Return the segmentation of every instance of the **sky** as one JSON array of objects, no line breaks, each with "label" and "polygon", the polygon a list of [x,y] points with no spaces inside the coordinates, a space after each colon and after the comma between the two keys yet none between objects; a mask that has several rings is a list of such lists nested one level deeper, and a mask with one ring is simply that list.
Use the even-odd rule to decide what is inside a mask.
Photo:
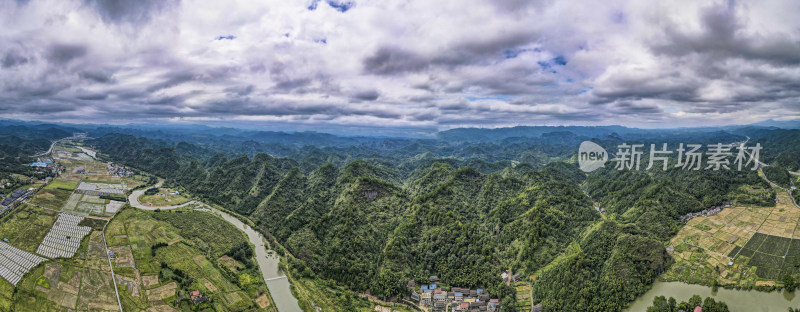
[{"label": "sky", "polygon": [[104,0],[0,1],[0,118],[85,123],[190,123],[289,130],[351,129],[361,134],[380,133],[389,129],[406,132],[441,130],[458,127],[499,127],[521,125],[618,125],[653,128],[747,124],[769,119],[786,120],[800,117],[800,0],[721,1],[673,0],[668,1],[376,0],[179,1],[169,0],[110,1]]}]

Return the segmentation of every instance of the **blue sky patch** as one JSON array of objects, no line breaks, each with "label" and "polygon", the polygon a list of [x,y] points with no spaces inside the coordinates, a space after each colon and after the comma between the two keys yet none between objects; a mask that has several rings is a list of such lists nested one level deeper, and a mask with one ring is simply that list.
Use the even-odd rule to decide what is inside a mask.
[{"label": "blue sky patch", "polygon": [[224,35],[222,36],[218,36],[216,40],[232,40],[236,38],[236,36],[232,35]]},{"label": "blue sky patch", "polygon": [[[567,64],[567,60],[562,56],[558,56],[548,61],[538,61],[537,64],[543,69],[548,70],[552,67],[557,65],[560,66],[564,66]],[[554,69],[552,73],[555,73]]]},{"label": "blue sky patch", "polygon": [[328,0],[327,3],[333,8],[343,13],[355,6],[355,2],[353,1],[346,1],[332,0]]}]

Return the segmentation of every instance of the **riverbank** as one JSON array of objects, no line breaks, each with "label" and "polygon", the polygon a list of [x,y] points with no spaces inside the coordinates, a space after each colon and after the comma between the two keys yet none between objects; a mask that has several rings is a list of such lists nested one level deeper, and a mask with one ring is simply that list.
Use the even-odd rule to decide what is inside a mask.
[{"label": "riverbank", "polygon": [[[280,259],[273,250],[268,250],[265,237],[238,218],[226,212],[196,200],[179,205],[154,207],[142,205],[137,199],[145,192],[146,187],[132,192],[129,198],[130,205],[136,208],[144,210],[168,210],[180,208],[192,205],[197,205],[201,208],[217,215],[245,233],[250,243],[254,245],[255,256],[257,263],[274,304],[280,312],[302,312],[297,299],[292,295],[288,279],[279,266]],[[153,187],[160,187],[163,183],[162,179]]]},{"label": "riverbank", "polygon": [[725,302],[729,307],[731,312],[756,312],[787,311],[789,307],[795,308],[800,307],[800,296],[795,292],[790,293],[783,291],[763,292],[752,290],[740,290],[719,288],[715,293],[711,287],[677,282],[666,282],[656,281],[648,292],[640,296],[624,311],[627,312],[645,312],[647,307],[652,305],[653,299],[657,296],[673,297],[678,301],[687,301],[691,296],[696,294],[702,297],[711,297],[715,300]]}]

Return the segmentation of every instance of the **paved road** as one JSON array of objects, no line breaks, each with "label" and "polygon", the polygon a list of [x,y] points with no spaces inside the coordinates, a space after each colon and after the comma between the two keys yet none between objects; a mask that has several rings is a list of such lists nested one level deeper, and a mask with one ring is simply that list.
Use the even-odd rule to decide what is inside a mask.
[{"label": "paved road", "polygon": [[[108,252],[109,249],[107,244],[105,231],[107,226],[110,222],[110,218],[104,226],[102,230],[102,236],[107,260],[109,265],[112,278],[119,307],[121,312],[123,312],[123,307],[122,307],[118,289],[117,282],[110,256]],[[117,214],[115,213],[112,219]]]},{"label": "paved road", "polygon": [[34,157],[43,156],[51,153],[54,148],[54,145],[58,142],[64,139],[60,139],[52,142],[50,148],[45,152],[38,154],[34,155]]}]

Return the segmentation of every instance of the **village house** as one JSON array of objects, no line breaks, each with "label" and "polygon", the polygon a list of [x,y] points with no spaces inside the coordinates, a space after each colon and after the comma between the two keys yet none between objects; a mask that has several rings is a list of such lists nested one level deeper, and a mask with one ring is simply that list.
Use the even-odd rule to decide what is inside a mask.
[{"label": "village house", "polygon": [[430,307],[432,304],[432,295],[434,295],[430,292],[425,292],[420,295],[421,300],[420,301],[420,305],[424,307]]},{"label": "village house", "polygon": [[412,289],[411,299],[419,303],[420,306],[434,311],[450,311],[454,312],[477,311],[499,311],[500,304],[498,299],[493,299],[487,291],[481,288],[473,289],[453,287],[448,290],[440,285],[433,284],[427,285],[420,285],[420,294]]},{"label": "village house", "polygon": [[201,303],[207,299],[207,297],[202,295],[200,291],[199,290],[195,290],[190,292],[190,300],[196,305]]},{"label": "village house", "polygon": [[680,222],[685,223],[692,219],[696,217],[703,216],[707,217],[715,215],[719,213],[724,207],[728,207],[732,206],[732,203],[726,203],[723,203],[723,206],[714,206],[703,210],[698,212],[690,213],[680,217]]}]

